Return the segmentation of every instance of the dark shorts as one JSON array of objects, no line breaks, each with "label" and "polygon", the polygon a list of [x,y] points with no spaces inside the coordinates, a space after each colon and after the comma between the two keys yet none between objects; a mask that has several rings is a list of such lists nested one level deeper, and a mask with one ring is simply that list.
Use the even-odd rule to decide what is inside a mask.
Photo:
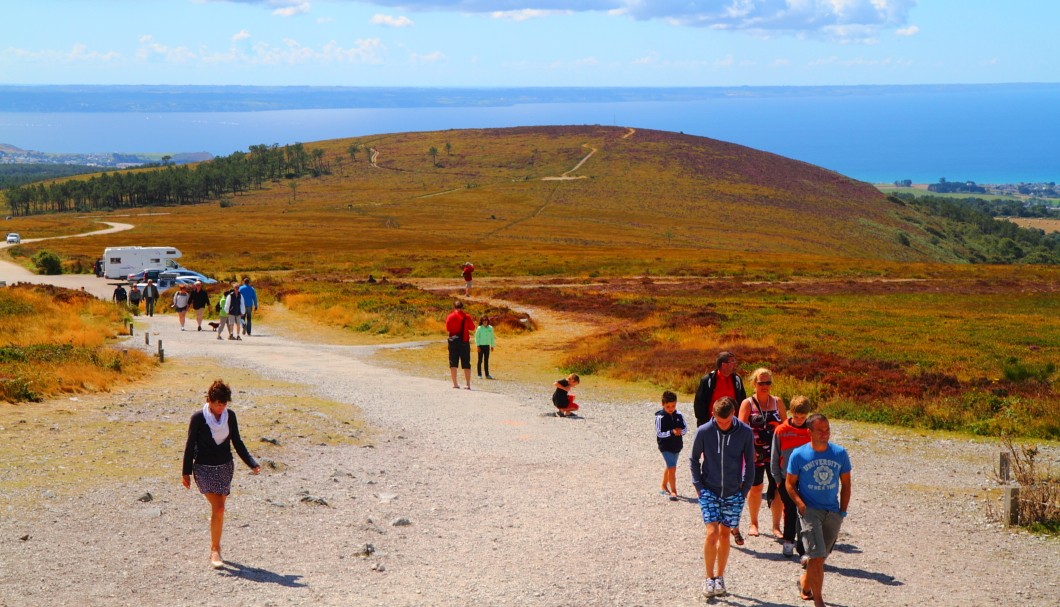
[{"label": "dark shorts", "polygon": [[185,312],[188,308],[187,306],[176,306],[175,309],[178,313],[181,312]]},{"label": "dark shorts", "polygon": [[234,474],[234,460],[225,464],[219,465],[203,465],[195,464],[193,468],[193,474],[196,485],[201,493],[205,494],[209,493],[229,496],[232,479]]},{"label": "dark shorts", "polygon": [[754,481],[752,487],[760,487],[764,481],[768,479],[768,486],[766,492],[765,498],[767,502],[771,503],[777,491],[777,485],[768,466],[764,466],[760,467],[756,467]]},{"label": "dark shorts", "polygon": [[470,343],[457,340],[449,340],[448,345],[449,367],[454,368],[459,366],[464,369],[471,369]]}]

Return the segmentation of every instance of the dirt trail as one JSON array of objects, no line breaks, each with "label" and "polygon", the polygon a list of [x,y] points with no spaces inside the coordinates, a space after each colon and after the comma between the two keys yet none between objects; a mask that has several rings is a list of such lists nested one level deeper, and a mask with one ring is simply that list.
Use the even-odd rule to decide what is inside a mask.
[{"label": "dirt trail", "polygon": [[[138,320],[137,334],[123,345],[153,351],[161,339],[168,359],[204,361],[168,385],[145,385],[136,393],[93,396],[66,403],[62,422],[37,424],[32,405],[23,405],[13,417],[40,429],[15,434],[0,427],[0,440],[24,440],[27,452],[46,442],[82,459],[77,444],[111,445],[108,458],[122,458],[121,445],[147,434],[145,425],[188,418],[208,380],[239,368],[302,387],[287,398],[289,409],[328,421],[327,413],[311,409],[310,395],[356,407],[370,427],[370,447],[306,443],[281,415],[261,413],[261,386],[234,385],[242,433],[253,453],[274,439],[283,446],[276,468],[253,478],[240,465],[226,521],[224,571],[207,569],[206,510],[201,497],[179,486],[180,431],[153,444],[154,454],[137,478],[112,474],[113,461],[97,461],[89,478],[61,480],[58,487],[27,480],[15,486],[0,472],[0,606],[77,605],[412,605],[700,605],[702,524],[694,501],[670,502],[657,494],[661,465],[650,423],[657,403],[606,401],[594,396],[590,381],[577,390],[585,416],[574,421],[549,417],[548,389],[502,381],[480,384],[472,392],[450,388],[442,338],[428,347],[437,351],[437,378],[414,377],[372,363],[373,347],[316,344],[276,334],[264,315],[255,321],[256,334],[241,341],[218,340],[210,332],[180,331],[173,315]],[[1053,607],[1060,592],[1060,541],[1000,529],[985,516],[997,446],[988,441],[835,421],[832,439],[850,449],[854,466],[854,500],[826,572],[826,597],[835,605],[983,607],[1004,603]],[[732,596],[711,603],[755,607],[800,605],[792,584],[800,569],[765,535],[733,549],[726,578]],[[582,323],[537,311],[543,331],[585,330]],[[44,458],[34,464],[63,479],[64,461]],[[79,422],[92,408],[112,423],[100,429]],[[691,491],[685,463],[678,468],[678,487],[685,496]],[[1047,445],[1042,458],[1055,464],[1060,451]],[[137,500],[149,490],[151,502]]]}]

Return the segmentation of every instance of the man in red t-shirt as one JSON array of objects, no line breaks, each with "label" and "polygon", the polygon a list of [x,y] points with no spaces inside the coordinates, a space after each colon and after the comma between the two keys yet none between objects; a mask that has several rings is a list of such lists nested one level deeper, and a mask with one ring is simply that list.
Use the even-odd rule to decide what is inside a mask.
[{"label": "man in red t-shirt", "polygon": [[739,403],[747,397],[741,379],[735,372],[738,366],[736,356],[730,352],[721,352],[717,357],[715,370],[703,377],[697,390],[694,401],[694,411],[697,422],[697,427],[709,422],[713,414],[713,406],[716,401],[725,396],[731,397]]},{"label": "man in red t-shirt", "polygon": [[454,302],[453,311],[447,316],[445,324],[448,335],[448,348],[449,364],[454,389],[459,389],[457,377],[457,368],[458,364],[463,367],[466,389],[471,390],[470,333],[476,328],[472,317],[463,311],[463,302],[458,300]]},{"label": "man in red t-shirt", "polygon": [[472,284],[472,274],[475,268],[474,265],[469,262],[465,262],[462,267],[462,275],[465,282],[465,296],[469,296]]}]

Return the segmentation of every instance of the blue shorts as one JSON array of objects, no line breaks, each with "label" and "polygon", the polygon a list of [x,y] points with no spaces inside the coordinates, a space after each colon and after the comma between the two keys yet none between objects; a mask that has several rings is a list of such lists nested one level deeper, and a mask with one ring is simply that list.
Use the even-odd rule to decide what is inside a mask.
[{"label": "blue shorts", "polygon": [[667,468],[673,468],[677,466],[679,456],[679,452],[661,451],[663,457]]},{"label": "blue shorts", "polygon": [[718,523],[729,528],[737,528],[746,497],[741,493],[737,493],[726,498],[721,499],[708,489],[704,489],[699,496],[699,503],[702,513],[704,524]]}]

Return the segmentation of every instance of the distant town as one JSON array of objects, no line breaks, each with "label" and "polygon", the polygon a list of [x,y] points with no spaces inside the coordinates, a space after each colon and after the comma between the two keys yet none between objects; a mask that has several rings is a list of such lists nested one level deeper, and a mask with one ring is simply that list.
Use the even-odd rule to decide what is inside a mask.
[{"label": "distant town", "polygon": [[0,164],[31,164],[74,165],[107,168],[124,169],[149,164],[183,164],[213,159],[213,155],[207,152],[163,154],[159,153],[98,153],[86,154],[46,153],[18,148],[12,145],[0,143]]},{"label": "distant town", "polygon": [[[945,178],[940,178],[939,182],[927,185],[926,190],[930,192],[944,194],[963,194],[976,195],[1007,196],[1027,198],[1052,199],[1060,198],[1060,191],[1055,182],[1023,183],[1011,184],[978,184],[973,181],[949,181]],[[917,187],[910,179],[894,181],[894,186],[900,188],[910,188]]]}]

